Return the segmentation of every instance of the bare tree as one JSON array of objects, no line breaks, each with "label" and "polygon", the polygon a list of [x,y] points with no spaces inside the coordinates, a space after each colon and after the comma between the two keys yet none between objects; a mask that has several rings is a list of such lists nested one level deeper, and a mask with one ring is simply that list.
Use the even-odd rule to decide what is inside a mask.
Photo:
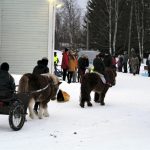
[{"label": "bare tree", "polygon": [[135,16],[136,22],[137,32],[138,38],[139,52],[140,57],[143,59],[143,48],[144,34],[144,25],[143,21],[144,13],[144,4],[143,0],[141,1],[134,1],[135,9]]},{"label": "bare tree", "polygon": [[133,11],[133,0],[131,0],[131,4],[130,17],[129,28],[129,32],[128,45],[128,53],[130,57],[130,51],[131,47],[130,49],[131,45],[131,33],[132,25]]},{"label": "bare tree", "polygon": [[107,6],[107,10],[109,15],[109,51],[111,55],[112,53],[112,46],[111,48],[112,44],[112,0],[105,0],[106,6]]},{"label": "bare tree", "polygon": [[142,7],[142,15],[140,16],[142,16],[141,20],[142,20],[141,28],[142,32],[141,47],[141,56],[140,56],[142,59],[143,60],[144,46],[144,0],[141,1]]},{"label": "bare tree", "polygon": [[55,46],[58,48],[68,47],[73,48],[77,48],[81,45],[82,41],[81,36],[82,38],[83,30],[81,22],[81,10],[79,6],[77,5],[76,1],[72,0],[61,0],[63,4],[63,6],[62,8],[57,10],[56,21],[56,34],[55,38],[56,44]]},{"label": "bare tree", "polygon": [[121,16],[122,12],[122,9],[124,5],[126,0],[114,0],[114,8],[113,6],[114,14],[114,21],[112,21],[112,25],[114,22],[114,26],[113,39],[113,52],[115,55],[116,47],[116,41],[117,37],[118,25],[118,21]]},{"label": "bare tree", "polygon": [[112,0],[109,0],[109,51],[111,55],[112,53],[112,49],[111,45],[112,37],[112,29],[111,31],[112,25],[112,16],[111,18],[112,14]]},{"label": "bare tree", "polygon": [[115,0],[115,5],[114,9],[115,13],[115,26],[114,31],[113,44],[113,52],[115,55],[116,45],[116,39],[117,33],[118,21],[119,15],[118,4],[118,0]]},{"label": "bare tree", "polygon": [[80,34],[80,29],[81,25],[80,21],[81,15],[81,11],[79,7],[76,2],[77,1],[71,0],[63,0],[64,6],[63,14],[64,22],[68,29],[68,31],[69,32],[65,33],[69,35],[70,42],[69,40],[70,46],[71,47],[73,48],[76,47],[77,38],[79,37],[78,34],[79,32]]},{"label": "bare tree", "polygon": [[135,9],[135,13],[136,23],[137,31],[138,39],[139,51],[141,57],[141,25],[140,20],[141,22],[140,17],[140,4],[136,1],[134,1]]}]

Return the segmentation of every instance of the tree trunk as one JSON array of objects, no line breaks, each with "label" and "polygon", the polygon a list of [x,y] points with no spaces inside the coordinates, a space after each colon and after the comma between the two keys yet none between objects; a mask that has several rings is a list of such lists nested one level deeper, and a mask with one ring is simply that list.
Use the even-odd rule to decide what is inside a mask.
[{"label": "tree trunk", "polygon": [[112,33],[111,29],[111,25],[112,17],[111,19],[112,11],[112,5],[111,0],[109,0],[109,51],[111,55],[112,53],[111,42],[112,38],[112,34],[111,31]]},{"label": "tree trunk", "polygon": [[88,51],[89,49],[89,21],[87,17],[87,34],[86,41],[87,39],[86,43],[86,47]]},{"label": "tree trunk", "polygon": [[118,0],[115,0],[115,27],[114,32],[113,45],[113,54],[115,54],[116,48],[116,38],[117,34],[118,22]]},{"label": "tree trunk", "polygon": [[131,7],[130,16],[129,29],[129,34],[128,47],[128,55],[130,56],[131,42],[131,36],[132,24],[133,10],[133,0],[131,0]]},{"label": "tree trunk", "polygon": [[141,37],[140,34],[141,36],[141,32],[140,19],[140,14],[139,10],[140,12],[139,7],[139,3],[136,3],[135,1],[135,10],[136,24],[137,28],[138,40],[139,50],[140,58],[142,54],[141,53]]},{"label": "tree trunk", "polygon": [[141,40],[141,56],[140,56],[143,62],[143,58],[144,44],[144,0],[142,0],[142,23],[141,28],[142,32],[141,30],[142,33],[141,37],[142,35]]}]

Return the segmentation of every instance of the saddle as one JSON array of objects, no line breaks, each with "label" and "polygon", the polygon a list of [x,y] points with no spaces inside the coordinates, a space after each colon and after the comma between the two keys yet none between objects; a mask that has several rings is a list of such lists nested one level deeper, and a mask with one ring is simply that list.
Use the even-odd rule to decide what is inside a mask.
[{"label": "saddle", "polygon": [[103,83],[106,84],[106,80],[103,74],[97,72],[93,72],[99,75]]},{"label": "saddle", "polygon": [[94,72],[97,73],[99,75],[103,83],[107,85],[108,87],[112,87],[111,83],[110,83],[107,81],[106,80],[103,74],[102,74],[98,72]]}]

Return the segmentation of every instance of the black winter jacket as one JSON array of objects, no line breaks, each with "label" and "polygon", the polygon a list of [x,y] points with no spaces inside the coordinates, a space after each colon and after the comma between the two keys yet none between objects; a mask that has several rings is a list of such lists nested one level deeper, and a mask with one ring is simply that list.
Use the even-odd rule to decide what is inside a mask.
[{"label": "black winter jacket", "polygon": [[105,74],[105,65],[101,59],[102,58],[96,57],[93,61],[94,71],[96,71],[102,74]]},{"label": "black winter jacket", "polygon": [[15,90],[15,82],[13,77],[6,71],[0,70],[0,97],[4,98],[11,97]]},{"label": "black winter jacket", "polygon": [[80,57],[78,60],[78,68],[82,70],[86,70],[86,69],[89,65],[89,60],[86,58]]}]

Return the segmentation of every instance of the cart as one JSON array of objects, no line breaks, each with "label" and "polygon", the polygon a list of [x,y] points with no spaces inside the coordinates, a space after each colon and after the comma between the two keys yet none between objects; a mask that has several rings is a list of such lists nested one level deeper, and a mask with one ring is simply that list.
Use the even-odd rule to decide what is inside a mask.
[{"label": "cart", "polygon": [[8,117],[10,128],[14,130],[15,131],[16,131],[20,130],[23,126],[26,119],[26,113],[29,99],[29,95],[26,93],[18,93],[14,92],[11,98],[1,98],[0,96],[0,114],[4,115],[8,115],[10,117]]}]

